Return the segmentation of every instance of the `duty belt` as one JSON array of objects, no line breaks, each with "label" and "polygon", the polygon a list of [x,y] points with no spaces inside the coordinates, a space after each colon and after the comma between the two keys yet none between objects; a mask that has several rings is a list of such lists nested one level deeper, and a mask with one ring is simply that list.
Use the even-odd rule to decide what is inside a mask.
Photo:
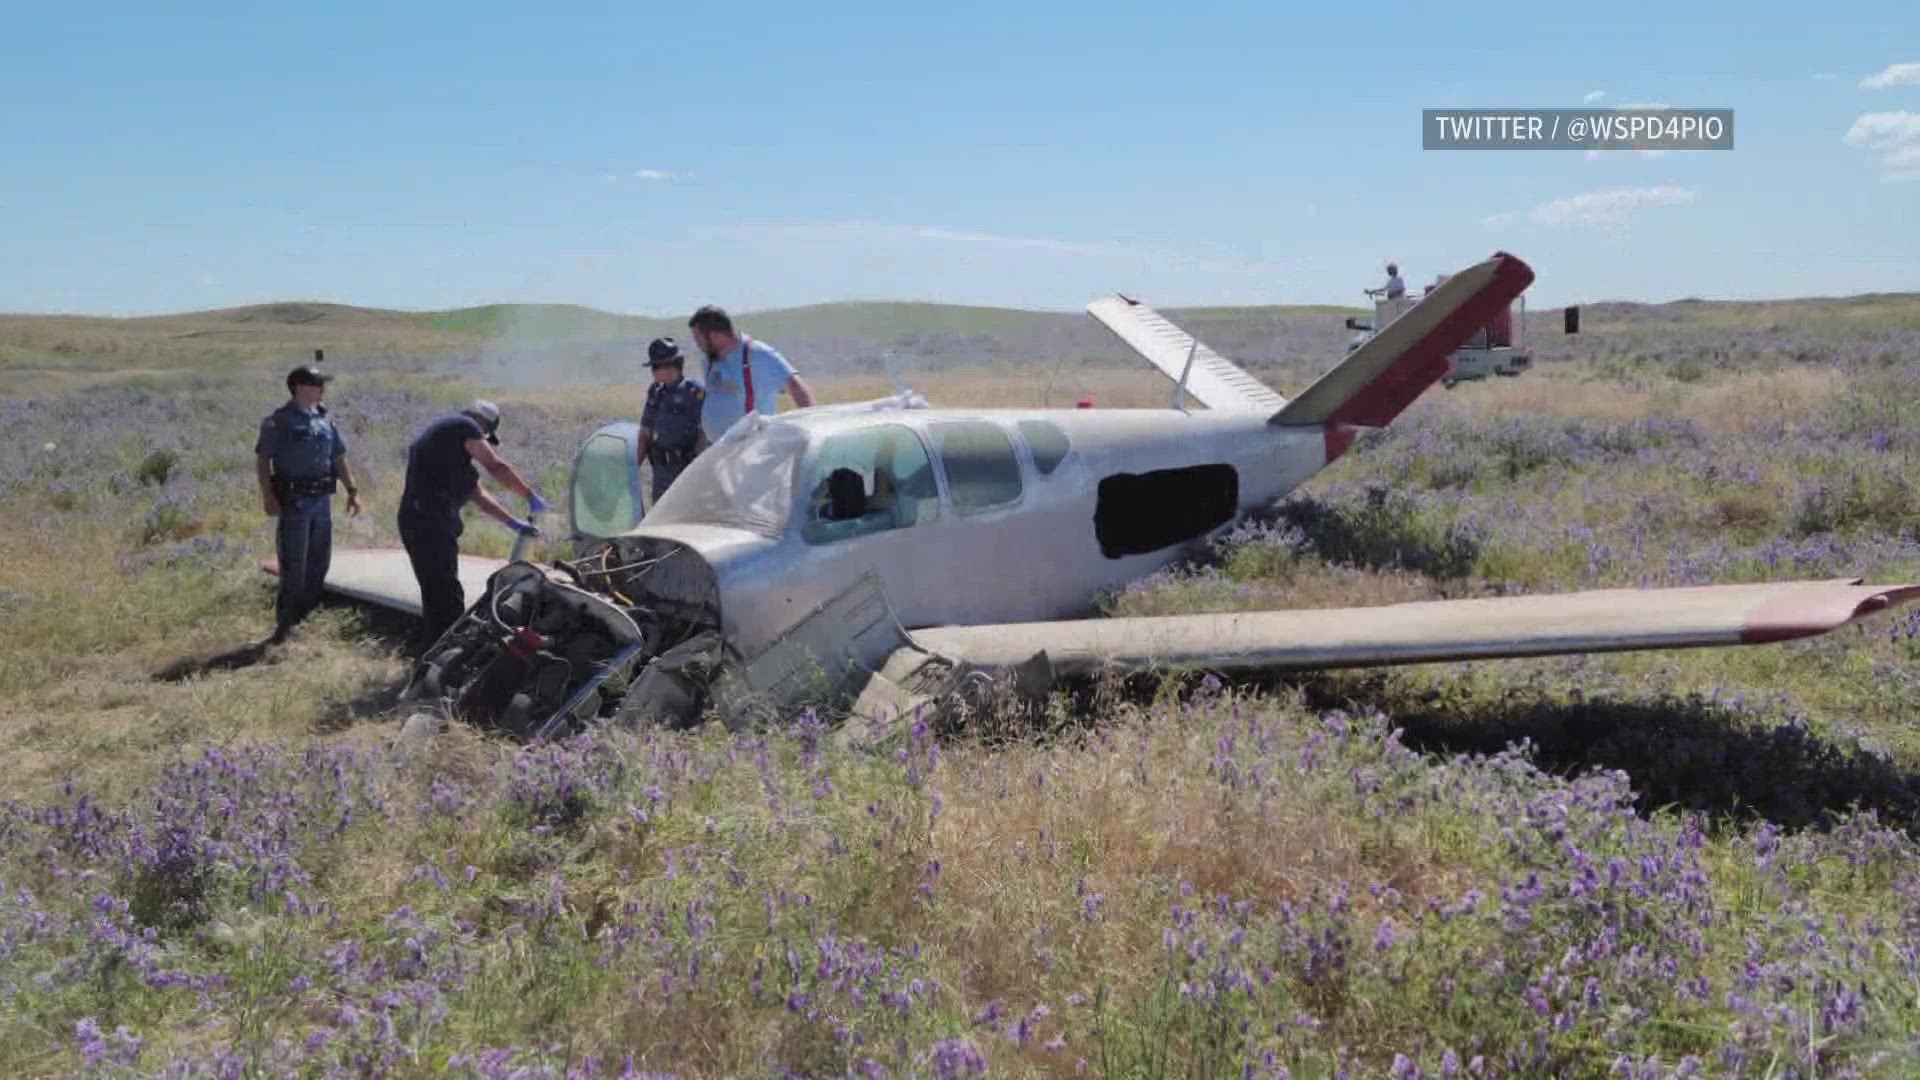
[{"label": "duty belt", "polygon": [[334,493],[336,481],[333,477],[299,477],[275,476],[275,486],[285,494],[293,496],[303,496],[330,495]]},{"label": "duty belt", "polygon": [[656,443],[649,447],[648,461],[656,467],[676,467],[683,466],[692,460],[695,455],[692,447],[677,448],[667,447]]}]

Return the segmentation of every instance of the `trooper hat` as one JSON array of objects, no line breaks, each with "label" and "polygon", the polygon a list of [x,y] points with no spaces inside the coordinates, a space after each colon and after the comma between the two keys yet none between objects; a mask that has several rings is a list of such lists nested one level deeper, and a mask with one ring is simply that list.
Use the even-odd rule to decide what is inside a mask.
[{"label": "trooper hat", "polygon": [[653,340],[648,347],[648,366],[652,368],[671,363],[684,364],[683,352],[672,337],[661,337]]},{"label": "trooper hat", "polygon": [[292,369],[286,377],[286,383],[289,393],[293,392],[294,388],[301,385],[322,386],[333,379],[333,375],[322,372],[312,364],[304,364]]},{"label": "trooper hat", "polygon": [[493,445],[499,445],[497,431],[500,421],[500,411],[494,403],[485,399],[476,399],[462,411],[479,421],[486,432],[486,440]]}]

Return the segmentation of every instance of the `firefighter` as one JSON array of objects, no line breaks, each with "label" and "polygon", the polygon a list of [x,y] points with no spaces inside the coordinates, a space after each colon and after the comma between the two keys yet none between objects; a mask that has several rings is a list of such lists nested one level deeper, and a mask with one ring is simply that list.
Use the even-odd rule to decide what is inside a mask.
[{"label": "firefighter", "polygon": [[404,490],[397,516],[398,531],[413,568],[421,595],[422,617],[413,645],[422,650],[431,645],[465,612],[466,600],[458,574],[458,540],[463,531],[462,508],[470,499],[487,514],[520,534],[536,537],[540,534],[533,521],[516,518],[479,484],[478,464],[499,482],[529,501],[529,519],[546,511],[547,505],[514,467],[496,454],[500,411],[491,401],[476,400],[462,411],[434,421],[409,446]]}]

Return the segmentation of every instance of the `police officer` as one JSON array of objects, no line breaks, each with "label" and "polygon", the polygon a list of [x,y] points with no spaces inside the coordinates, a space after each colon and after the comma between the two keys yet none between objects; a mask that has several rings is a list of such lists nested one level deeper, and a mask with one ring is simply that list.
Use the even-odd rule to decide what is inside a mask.
[{"label": "police officer", "polygon": [[498,456],[492,448],[499,444],[500,410],[490,401],[476,400],[463,410],[430,423],[412,442],[408,451],[405,485],[397,517],[398,530],[421,592],[422,616],[413,644],[417,653],[432,645],[463,614],[467,603],[458,574],[459,539],[464,528],[460,510],[470,499],[485,513],[525,536],[539,536],[533,522],[516,518],[479,484],[479,468],[485,468],[497,481],[529,501],[529,519],[547,510],[547,505],[514,467]]},{"label": "police officer", "polygon": [[348,496],[347,509],[351,516],[360,512],[356,483],[345,456],[345,442],[322,400],[327,382],[332,379],[310,364],[294,368],[285,378],[290,400],[261,420],[255,446],[256,470],[264,513],[277,518],[276,543],[279,585],[276,600],[276,629],[268,643],[283,643],[293,628],[317,605],[330,564],[332,535],[331,500],[337,482],[344,482]]},{"label": "police officer", "polygon": [[693,457],[709,444],[701,422],[706,393],[701,384],[684,376],[684,355],[672,337],[662,337],[649,343],[648,362],[653,377],[642,414],[638,458],[652,465],[652,500],[656,503]]}]

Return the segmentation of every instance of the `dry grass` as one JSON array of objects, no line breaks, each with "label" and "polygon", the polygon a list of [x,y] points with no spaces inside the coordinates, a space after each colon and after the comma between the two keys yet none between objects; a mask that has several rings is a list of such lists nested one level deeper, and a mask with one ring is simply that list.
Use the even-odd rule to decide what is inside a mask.
[{"label": "dry grass", "polygon": [[307,738],[331,729],[349,698],[398,675],[397,661],[347,634],[356,617],[344,609],[326,609],[268,665],[212,673],[179,682],[155,681],[154,673],[183,657],[210,655],[262,640],[271,629],[271,580],[249,564],[172,594],[119,572],[119,536],[83,533],[65,539],[57,561],[49,561],[45,537],[22,527],[0,528],[0,590],[28,598],[29,609],[0,623],[0,681],[8,707],[0,715],[0,736],[12,749],[9,772],[13,795],[27,799],[49,792],[69,775],[102,791],[131,791],[190,746],[223,745],[238,740]]},{"label": "dry grass", "polygon": [[[1067,367],[1056,376],[1012,369],[959,371],[924,374],[906,382],[935,408],[960,406],[1072,408],[1077,400],[1090,397],[1101,407],[1165,407],[1170,404],[1172,383],[1157,372],[1117,368]],[[539,387],[518,386],[486,388],[499,400],[600,416],[625,413],[637,418],[645,393],[645,382],[639,380]],[[808,379],[820,405],[867,400],[893,395],[899,388],[885,376],[830,376]],[[782,408],[791,408],[790,402],[783,398]]]},{"label": "dry grass", "polygon": [[1845,380],[1830,369],[1798,368],[1775,372],[1740,375],[1697,391],[1687,402],[1687,413],[1697,418],[1710,433],[1724,435],[1768,429],[1782,422],[1796,426],[1819,423],[1845,385]]},{"label": "dry grass", "polygon": [[1519,417],[1549,416],[1594,423],[1624,423],[1653,418],[1692,419],[1712,435],[1733,435],[1773,429],[1779,424],[1816,424],[1845,386],[1845,378],[1831,369],[1799,368],[1768,372],[1741,372],[1710,383],[1655,383],[1650,389],[1597,379],[1574,370],[1545,367],[1515,379],[1491,379],[1429,394],[1415,407],[1485,421]]},{"label": "dry grass", "polygon": [[1512,379],[1490,379],[1429,393],[1425,400],[1434,403],[1429,407],[1486,421],[1513,416],[1557,416],[1602,422],[1617,422],[1670,414],[1685,409],[1685,388],[1676,384],[1672,389],[1652,392],[1585,378],[1571,372],[1546,367]]},{"label": "dry grass", "polygon": [[[963,992],[968,1011],[1000,999],[1015,1014],[1036,1000],[1094,994],[1102,986],[1127,1001],[1149,992],[1168,906],[1181,901],[1175,884],[1190,886],[1195,896],[1228,895],[1253,901],[1263,910],[1306,899],[1341,882],[1378,882],[1418,903],[1430,896],[1452,899],[1474,881],[1473,838],[1434,824],[1368,820],[1304,787],[1280,781],[1257,798],[1194,766],[1212,755],[1221,727],[1205,719],[1239,713],[1229,701],[1194,711],[1122,707],[1103,719],[1101,731],[1075,746],[957,747],[945,761],[944,807],[934,840],[941,864],[940,917],[917,928],[921,942],[936,942],[934,973]],[[1306,728],[1281,722],[1258,736],[1277,762],[1293,760],[1306,742]],[[1042,1076],[1068,1065],[1041,1057],[1031,1062]],[[1088,918],[1079,892],[1100,897],[1096,917]]]}]

